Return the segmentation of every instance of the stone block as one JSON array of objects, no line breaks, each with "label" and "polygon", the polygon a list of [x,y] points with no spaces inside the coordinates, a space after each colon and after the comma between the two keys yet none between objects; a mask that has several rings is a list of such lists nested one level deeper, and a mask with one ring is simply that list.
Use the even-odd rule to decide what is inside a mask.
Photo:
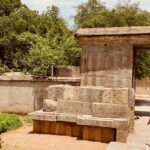
[{"label": "stone block", "polygon": [[77,115],[73,114],[61,113],[57,113],[57,121],[69,122],[76,123],[77,119]]},{"label": "stone block", "polygon": [[126,143],[128,135],[128,130],[118,129],[116,135],[116,140],[117,142],[121,142]]},{"label": "stone block", "polygon": [[50,86],[47,88],[48,94],[48,99],[52,99],[56,101],[59,100],[63,100],[65,88],[67,86],[63,85],[52,85],[54,86]]},{"label": "stone block", "polygon": [[58,113],[62,113],[77,114],[89,115],[91,114],[91,110],[90,105],[89,103],[76,101],[70,101],[65,100],[61,101],[58,101],[57,110],[56,112]]},{"label": "stone block", "polygon": [[85,126],[83,125],[88,126],[103,127],[115,127],[115,125],[113,119],[109,118],[105,118],[93,117],[90,115],[80,115],[78,116],[77,117],[77,124],[81,125]]},{"label": "stone block", "polygon": [[33,120],[46,121],[56,121],[56,113],[54,112],[50,113],[52,112],[50,112],[37,111],[29,114],[28,113],[28,117]]},{"label": "stone block", "polygon": [[46,112],[52,112],[56,111],[57,103],[58,102],[53,100],[47,99],[45,101],[44,99],[43,107],[43,111]]},{"label": "stone block", "polygon": [[134,131],[134,120],[135,112],[134,108],[129,108],[129,133],[133,133]]},{"label": "stone block", "polygon": [[129,122],[129,121],[130,120],[121,118],[117,118],[114,120],[114,124],[116,125],[114,125],[116,129],[128,130]]},{"label": "stone block", "polygon": [[102,89],[102,103],[113,103],[113,90],[110,88],[106,88]]},{"label": "stone block", "polygon": [[101,88],[93,86],[81,86],[80,91],[79,100],[85,102],[91,103],[96,102],[101,102],[101,97],[102,91],[101,93]]},{"label": "stone block", "polygon": [[79,100],[79,95],[80,87],[78,86],[66,86],[65,89],[64,94],[64,98],[62,99],[67,100],[76,100],[74,101]]},{"label": "stone block", "polygon": [[99,103],[93,103],[92,106],[92,116],[94,117],[109,118],[126,118],[128,115],[128,110],[126,105],[113,104]]},{"label": "stone block", "polygon": [[129,90],[129,94],[128,97],[129,95],[128,99],[129,107],[133,107],[131,108],[135,107],[135,90],[132,88],[130,88]]},{"label": "stone block", "polygon": [[116,104],[127,105],[128,103],[128,89],[122,88],[118,88],[120,89],[114,89],[113,92],[113,103]]}]

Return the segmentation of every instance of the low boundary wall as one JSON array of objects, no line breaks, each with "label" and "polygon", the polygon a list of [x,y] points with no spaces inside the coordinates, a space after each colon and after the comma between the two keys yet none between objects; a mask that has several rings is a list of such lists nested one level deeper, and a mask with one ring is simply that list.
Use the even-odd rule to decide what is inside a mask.
[{"label": "low boundary wall", "polygon": [[50,78],[47,80],[41,80],[27,79],[21,80],[23,79],[0,79],[0,112],[6,112],[13,113],[26,114],[42,108],[43,104],[43,100],[47,98],[47,92],[46,88],[51,85],[55,85],[66,84],[75,86],[79,86],[80,84],[80,78],[64,78],[61,77],[57,78]]}]

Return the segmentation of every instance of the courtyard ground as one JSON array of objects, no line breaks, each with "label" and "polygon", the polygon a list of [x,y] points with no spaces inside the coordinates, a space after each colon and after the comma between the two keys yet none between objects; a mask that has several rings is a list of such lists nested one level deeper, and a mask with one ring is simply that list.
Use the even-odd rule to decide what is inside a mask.
[{"label": "courtyard ground", "polygon": [[25,126],[20,128],[14,131],[10,131],[2,134],[2,138],[4,142],[4,148],[1,150],[5,149],[3,150],[106,150],[107,144],[105,144],[98,142],[92,142],[88,141],[78,140],[76,138],[64,136],[47,135],[41,134],[36,134],[32,133],[32,127],[31,125],[27,126],[27,125]]}]

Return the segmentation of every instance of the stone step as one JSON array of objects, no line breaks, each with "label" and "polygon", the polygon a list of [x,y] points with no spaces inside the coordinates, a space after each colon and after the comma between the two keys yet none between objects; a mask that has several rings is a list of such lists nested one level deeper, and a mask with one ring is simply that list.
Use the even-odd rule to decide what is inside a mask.
[{"label": "stone step", "polygon": [[135,106],[135,115],[138,116],[150,116],[150,106]]},{"label": "stone step", "polygon": [[150,106],[150,98],[140,98],[139,100],[139,98],[135,100],[135,106]]}]

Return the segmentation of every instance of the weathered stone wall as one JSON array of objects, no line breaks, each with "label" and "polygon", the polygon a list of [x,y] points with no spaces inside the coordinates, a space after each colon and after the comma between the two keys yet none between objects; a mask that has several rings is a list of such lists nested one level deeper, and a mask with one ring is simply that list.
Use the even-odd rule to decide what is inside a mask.
[{"label": "weathered stone wall", "polygon": [[81,85],[91,85],[95,86],[114,87],[132,87],[132,77],[133,57],[133,46],[129,44],[124,44],[123,42],[121,43],[106,44],[92,45],[84,45],[82,46],[83,50],[82,52],[81,67]]},{"label": "weathered stone wall", "polygon": [[43,100],[47,98],[47,94],[48,94],[46,89],[47,87],[52,85],[67,84],[77,86],[75,85],[80,85],[80,80],[78,79],[67,79],[55,78],[47,80],[34,80],[30,79],[26,80],[13,80],[15,79],[8,80],[8,78],[4,80],[1,79],[0,82],[0,112],[4,112],[21,113],[25,114],[31,112],[35,111],[33,110],[38,110],[42,108],[43,104]]}]

